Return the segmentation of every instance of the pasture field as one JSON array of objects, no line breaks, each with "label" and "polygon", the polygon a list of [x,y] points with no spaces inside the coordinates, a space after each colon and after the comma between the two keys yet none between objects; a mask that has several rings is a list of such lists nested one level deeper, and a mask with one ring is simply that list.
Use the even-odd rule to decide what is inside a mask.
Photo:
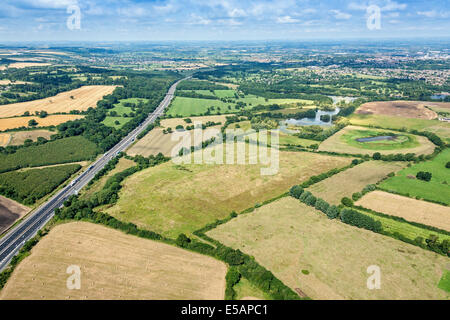
[{"label": "pasture field", "polygon": [[116,117],[108,116],[101,122],[105,125],[111,127],[115,127],[113,128],[119,129],[124,125],[133,119],[129,117],[122,117],[120,116]]},{"label": "pasture field", "polygon": [[369,193],[355,203],[357,205],[386,214],[403,218],[408,221],[415,222],[445,230],[450,231],[450,207],[413,199],[377,190]]},{"label": "pasture field", "polygon": [[94,158],[98,152],[97,146],[93,143],[81,136],[73,136],[75,137],[70,137],[48,142],[42,145],[22,148],[11,154],[0,154],[0,172],[4,172],[29,167],[33,167],[88,160]]},{"label": "pasture field", "polygon": [[0,118],[5,118],[10,117],[21,116],[28,111],[32,115],[42,110],[48,112],[49,114],[58,113],[68,113],[73,110],[86,111],[90,107],[94,108],[97,106],[97,102],[102,99],[106,95],[111,94],[117,86],[83,86],[83,87],[73,90],[61,93],[55,96],[49,98],[0,106]]},{"label": "pasture field", "polygon": [[84,188],[82,191],[82,196],[83,198],[87,198],[89,197],[96,192],[100,191],[103,187],[108,179],[114,175],[127,169],[131,167],[133,167],[137,165],[134,161],[126,159],[122,157],[116,165],[116,167],[107,174],[101,178],[88,188]]},{"label": "pasture field", "polygon": [[27,205],[33,204],[37,201],[53,191],[66,180],[81,169],[81,165],[77,164],[71,164],[69,165],[55,166],[38,169],[33,169],[22,171],[13,171],[0,174],[0,193],[14,200]]},{"label": "pasture field", "polygon": [[[153,300],[182,300],[186,299],[201,300],[205,299],[218,300],[224,299],[225,287],[225,276],[227,269],[225,264],[212,258],[158,242],[132,236],[119,231],[98,225],[84,222],[73,222],[56,226],[32,249],[31,254],[19,264],[6,285],[0,293],[0,300],[18,299],[61,300],[115,300],[120,299]],[[80,290],[68,290],[66,284],[68,276],[66,272],[69,265],[78,265],[82,273],[82,284]]]},{"label": "pasture field", "polygon": [[26,84],[27,82],[22,81],[18,81],[4,80],[0,80],[0,85],[12,85],[10,84],[14,85],[15,83],[15,85],[22,84]]},{"label": "pasture field", "polygon": [[[450,205],[450,169],[444,167],[450,158],[450,149],[446,149],[432,160],[415,164],[398,172],[395,176],[388,179],[380,184],[380,187],[384,189],[413,197],[418,197],[422,199],[441,202]],[[432,176],[431,181],[427,182],[416,179],[416,174],[420,171],[431,172]]]},{"label": "pasture field", "polygon": [[189,119],[193,122],[191,123],[185,123],[187,122],[183,119],[188,119],[186,118],[170,118],[161,120],[160,125],[161,123],[161,127],[166,128],[170,128],[175,129],[177,125],[181,125],[184,127],[194,125],[194,122],[200,122],[203,124],[205,124],[210,121],[216,123],[220,122],[222,126],[225,124],[227,116],[232,116],[232,114],[228,115],[222,115],[207,116],[193,117],[189,117]]},{"label": "pasture field", "polygon": [[118,115],[119,116],[123,116],[124,114],[128,114],[131,112],[133,112],[131,108],[124,105],[126,103],[131,103],[137,105],[141,102],[144,103],[148,101],[148,99],[138,98],[130,98],[128,99],[121,99],[119,103],[114,105],[114,108],[107,110],[110,112],[115,111]]},{"label": "pasture field", "polygon": [[8,133],[11,135],[11,140],[9,144],[10,145],[22,145],[27,140],[37,141],[37,137],[42,137],[50,141],[50,137],[57,133],[47,130],[33,130],[29,131],[21,131]]},{"label": "pasture field", "polygon": [[279,172],[275,175],[262,176],[260,169],[269,167],[261,164],[251,165],[225,164],[221,165],[205,164],[187,164],[179,165],[169,162],[141,171],[126,179],[120,192],[117,204],[107,209],[106,212],[123,221],[132,222],[142,227],[170,237],[176,237],[181,233],[188,234],[216,220],[228,216],[233,210],[238,212],[270,199],[286,192],[294,185],[304,182],[312,176],[336,168],[342,167],[349,164],[351,160],[347,158],[335,157],[299,152],[279,152]]},{"label": "pasture field", "polygon": [[450,240],[450,236],[442,232],[432,231],[422,227],[416,226],[406,222],[395,220],[389,217],[380,216],[376,214],[361,210],[359,212],[374,219],[382,224],[383,231],[388,232],[392,234],[398,233],[412,241],[416,240],[418,237],[422,237],[424,239],[428,239],[432,235],[438,237],[439,241],[446,240],[444,239]]},{"label": "pasture field", "polygon": [[30,120],[34,120],[38,123],[37,127],[41,127],[56,126],[62,123],[75,120],[80,119],[84,117],[83,115],[78,115],[64,114],[62,115],[51,115],[44,118],[40,118],[35,116],[26,117],[22,117],[4,118],[0,119],[0,131],[8,130],[13,129],[25,127],[29,127],[28,123]]},{"label": "pasture field", "polygon": [[320,142],[312,140],[300,138],[296,136],[280,132],[279,139],[279,140],[280,145],[301,145],[299,146],[307,147],[315,144],[319,144]]},{"label": "pasture field", "polygon": [[31,210],[27,207],[10,199],[0,196],[0,235],[11,226],[19,219],[25,215]]},{"label": "pasture field", "polygon": [[351,197],[353,193],[359,192],[366,186],[370,184],[374,184],[385,178],[390,173],[400,170],[406,166],[406,163],[396,162],[368,161],[346,170],[317,183],[307,189],[315,195],[315,196],[323,199],[331,204],[340,204],[342,197]]},{"label": "pasture field", "polygon": [[[146,157],[152,155],[156,155],[160,153],[168,157],[172,157],[173,150],[177,156],[181,148],[180,143],[182,140],[182,136],[172,141],[172,134],[166,133],[165,135],[162,128],[156,128],[152,130],[128,149],[127,153],[132,156],[139,155]],[[211,139],[218,132],[209,131],[208,129],[220,130],[220,126],[214,126],[208,128],[202,132],[202,139],[197,141],[195,140],[194,131],[186,131],[190,136],[191,146],[197,146],[201,144],[201,142]],[[171,121],[166,123],[181,123],[180,119],[169,119],[177,121]]]},{"label": "pasture field", "polygon": [[[379,129],[372,129],[354,126],[347,126],[320,144],[319,151],[337,152],[353,154],[371,154],[378,152],[382,154],[413,153],[417,155],[434,153],[435,145],[425,137]],[[385,142],[363,142],[361,143],[356,141],[357,138],[363,138],[378,133],[385,133],[387,134],[394,133],[403,138],[403,143]],[[409,137],[406,141],[404,137]]]},{"label": "pasture field", "polygon": [[375,126],[383,128],[398,130],[405,129],[434,132],[436,134],[448,143],[450,143],[450,124],[441,121],[398,117],[381,115],[373,115],[353,114],[348,118],[353,125],[368,126]]},{"label": "pasture field", "polygon": [[6,147],[9,143],[11,139],[11,135],[7,133],[0,133],[0,147]]},{"label": "pasture field", "polygon": [[[212,114],[223,113],[234,113],[238,111],[233,103],[225,103],[219,100],[194,98],[180,97],[176,96],[167,112],[168,115],[186,117],[190,116],[201,115],[205,113],[209,107],[213,107],[216,109],[211,112]],[[227,107],[230,106],[230,108]]]},{"label": "pasture field", "polygon": [[450,271],[448,270],[446,270],[440,281],[438,285],[438,287],[447,292],[450,292]]},{"label": "pasture field", "polygon": [[[413,118],[431,120],[437,118],[437,114],[433,111],[424,106],[442,105],[444,103],[440,103],[417,101],[378,101],[376,102],[372,102],[366,103],[360,106],[356,112],[356,114],[372,114],[392,116],[406,118]],[[450,103],[447,104],[450,106]]]},{"label": "pasture field", "polygon": [[[416,138],[412,135],[406,134],[402,134],[386,131],[382,131],[374,129],[362,129],[350,130],[341,137],[347,144],[352,146],[358,148],[373,150],[392,150],[413,148],[418,146],[419,144]],[[395,137],[394,139],[370,141],[366,142],[361,142],[357,140],[360,139],[377,137],[379,136],[390,136]]]},{"label": "pasture field", "polygon": [[277,104],[281,105],[285,104],[304,103],[306,102],[311,103],[313,102],[309,100],[293,99],[270,99],[266,100],[265,98],[252,95],[248,95],[243,98],[235,99],[236,103],[226,103],[220,100],[206,99],[197,98],[179,97],[175,98],[167,112],[168,115],[184,117],[204,114],[210,106],[216,108],[210,112],[213,114],[226,114],[235,113],[241,110],[241,108],[237,108],[237,103],[240,102],[248,104],[243,108],[246,109],[250,109],[255,106],[260,105],[266,105]]},{"label": "pasture field", "polygon": [[[252,256],[284,283],[294,290],[298,288],[314,299],[448,299],[450,294],[438,288],[438,284],[448,263],[448,258],[437,254],[364,229],[353,227],[336,220],[330,220],[323,214],[291,197],[286,197],[259,208],[253,212],[241,215],[225,224],[221,225],[206,234],[211,237],[232,248],[238,249]],[[379,266],[382,274],[381,286],[380,290],[368,290],[367,285],[368,274],[366,269],[373,264]],[[310,274],[304,274],[301,270],[307,270]]]}]

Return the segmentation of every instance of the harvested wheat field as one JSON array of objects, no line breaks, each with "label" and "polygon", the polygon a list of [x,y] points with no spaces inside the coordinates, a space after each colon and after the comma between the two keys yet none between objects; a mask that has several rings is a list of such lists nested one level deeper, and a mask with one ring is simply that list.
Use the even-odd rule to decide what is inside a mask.
[{"label": "harvested wheat field", "polygon": [[[269,270],[284,283],[294,290],[299,289],[312,299],[450,299],[450,293],[438,288],[438,284],[449,263],[448,258],[406,243],[366,230],[347,225],[337,220],[330,220],[323,214],[291,197],[287,197],[257,209],[253,213],[244,214],[208,232],[207,235],[225,244],[255,257],[258,262]],[[379,266],[381,274],[381,289],[371,290],[367,288],[368,273],[367,268],[373,265]]]},{"label": "harvested wheat field", "polygon": [[319,151],[323,151],[354,154],[366,154],[373,155],[373,153],[378,152],[381,154],[400,154],[414,153],[417,155],[425,155],[433,153],[435,148],[435,145],[425,137],[409,134],[397,133],[391,130],[377,129],[375,131],[392,133],[413,137],[415,146],[405,148],[392,146],[392,149],[377,149],[375,144],[373,149],[362,148],[349,144],[345,137],[353,131],[358,130],[364,131],[375,130],[373,129],[355,126],[347,126],[324,141],[319,146]]},{"label": "harvested wheat field", "polygon": [[0,196],[0,234],[2,233],[15,223],[19,219],[29,212],[31,209],[23,205],[10,199]]},{"label": "harvested wheat field", "polygon": [[52,115],[44,118],[40,118],[35,116],[25,117],[17,117],[0,119],[0,131],[24,127],[28,127],[28,122],[33,119],[38,123],[37,127],[41,127],[54,126],[70,121],[80,119],[84,117],[83,115]]},{"label": "harvested wheat field", "polygon": [[16,62],[18,63],[13,63],[8,65],[8,68],[12,68],[21,69],[29,67],[41,67],[48,66],[52,65],[50,63],[28,62]]},{"label": "harvested wheat field", "polygon": [[356,203],[356,205],[360,206],[393,216],[397,216],[403,218],[408,221],[416,222],[445,230],[450,231],[450,207],[414,199],[377,190],[367,194]]},{"label": "harvested wheat field", "polygon": [[11,135],[7,133],[0,133],[0,147],[6,147],[9,143],[11,139]]},{"label": "harvested wheat field", "polygon": [[41,137],[46,139],[49,140],[52,135],[56,134],[56,132],[54,132],[47,130],[32,130],[28,131],[10,132],[11,137],[11,141],[10,141],[9,145],[21,145],[27,140],[37,141],[37,138]]},{"label": "harvested wheat field", "polygon": [[374,184],[386,177],[389,173],[398,171],[402,169],[406,166],[407,163],[399,162],[368,161],[346,170],[324,180],[315,184],[307,189],[316,196],[325,200],[331,204],[340,204],[342,197],[351,197],[353,193],[360,192],[366,186],[370,184]]},{"label": "harvested wheat field", "polygon": [[[425,105],[430,107],[434,105],[436,106],[441,105],[446,103],[433,102],[415,101],[387,101],[383,102],[371,102],[363,104],[356,112],[358,114],[369,114],[384,115],[401,117],[410,118],[425,119],[429,120],[437,118],[437,114],[433,111],[426,108],[425,109]],[[446,104],[450,105],[450,103]]]},{"label": "harvested wheat field", "polygon": [[0,85],[7,85],[14,84],[12,85],[26,84],[27,82],[20,81],[16,81],[12,82],[11,80],[0,80]]},{"label": "harvested wheat field", "polygon": [[17,103],[0,106],[0,118],[19,116],[23,115],[26,111],[32,114],[43,110],[50,114],[57,113],[67,113],[73,110],[84,111],[88,110],[90,107],[94,108],[97,106],[97,102],[102,99],[106,95],[111,94],[117,86],[83,86],[83,87],[73,90],[61,93],[55,96],[48,98],[26,102]]},{"label": "harvested wheat field", "polygon": [[126,179],[120,192],[117,204],[104,210],[121,221],[132,222],[144,228],[175,238],[181,233],[189,234],[207,224],[226,217],[234,210],[239,212],[287,192],[294,185],[304,182],[312,176],[338,167],[342,167],[349,164],[351,159],[347,158],[327,156],[304,152],[279,152],[279,171],[274,175],[261,175],[261,169],[270,167],[262,164],[176,164],[172,161],[139,172]]},{"label": "harvested wheat field", "polygon": [[[146,135],[132,146],[127,152],[130,156],[140,155],[147,157],[151,155],[157,155],[159,152],[166,156],[170,157],[174,154],[177,155],[181,147],[177,147],[182,139],[182,137],[179,137],[174,140],[171,138],[175,136],[169,133],[165,134],[164,133],[162,128],[155,128]],[[216,127],[207,128],[203,133],[202,139],[197,143],[194,142],[194,131],[185,131],[185,133],[189,134],[191,139],[191,146],[196,146],[201,144],[201,142],[208,140],[218,133],[211,131],[207,129],[220,129],[217,125]]]},{"label": "harvested wheat field", "polygon": [[[131,236],[117,230],[94,224],[83,222],[74,222],[54,227],[32,250],[31,255],[19,264],[5,287],[0,293],[0,299],[77,299],[145,299],[154,300],[183,299],[196,300],[211,299],[215,300],[224,299],[225,285],[226,265],[212,258],[158,242]],[[81,271],[81,290],[67,290],[66,282],[69,276],[66,272],[67,268],[73,265],[79,266]]]}]

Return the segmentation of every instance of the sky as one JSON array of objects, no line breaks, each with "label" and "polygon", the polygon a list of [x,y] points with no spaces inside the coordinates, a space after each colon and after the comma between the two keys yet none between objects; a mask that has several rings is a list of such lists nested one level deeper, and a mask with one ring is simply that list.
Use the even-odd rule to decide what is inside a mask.
[{"label": "sky", "polygon": [[405,38],[450,37],[450,0],[347,0],[331,0],[327,1],[313,0],[137,0],[2,0],[0,12],[0,42],[15,41],[149,41],[176,40],[278,40],[371,38]]}]

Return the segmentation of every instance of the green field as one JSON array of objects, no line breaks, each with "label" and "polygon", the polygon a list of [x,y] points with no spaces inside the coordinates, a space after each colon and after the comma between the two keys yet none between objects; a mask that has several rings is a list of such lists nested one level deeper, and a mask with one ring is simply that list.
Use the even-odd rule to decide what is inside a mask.
[{"label": "green field", "polygon": [[450,124],[441,121],[398,117],[379,115],[372,115],[352,114],[349,118],[353,125],[370,126],[375,126],[390,129],[404,129],[424,131],[428,131],[433,132],[439,136],[448,143],[450,143]]},{"label": "green field", "polygon": [[294,185],[304,182],[314,175],[348,165],[352,159],[338,157],[334,157],[303,152],[279,152],[279,172],[274,175],[261,176],[261,168],[269,167],[261,164],[254,165],[234,164],[213,165],[203,164],[176,165],[171,162],[162,164],[139,172],[126,179],[120,192],[117,204],[105,211],[120,220],[134,223],[143,228],[157,232],[169,237],[175,238],[181,233],[189,234],[216,220],[226,218],[233,210],[239,212],[287,192]]},{"label": "green field", "polygon": [[[111,127],[115,127],[113,128],[119,129],[124,125],[133,119],[129,117],[125,118],[126,117],[114,117],[108,116],[101,122],[105,125]],[[118,121],[118,124],[116,124],[116,121]]]},{"label": "green field", "polygon": [[443,233],[428,230],[424,228],[418,227],[408,223],[395,220],[388,217],[384,217],[371,213],[364,211],[360,211],[364,214],[371,217],[376,220],[381,222],[384,231],[394,234],[394,233],[398,233],[406,237],[411,240],[415,240],[417,237],[421,237],[425,239],[429,238],[430,235],[434,235],[438,237],[440,241],[445,239],[450,240],[450,236]]},{"label": "green field", "polygon": [[77,164],[70,164],[72,165],[67,165],[51,167],[39,169],[34,169],[23,171],[17,171],[0,174],[0,194],[27,205],[33,204],[38,200],[55,190],[59,185],[65,181],[72,175],[81,169],[81,165]]},{"label": "green field", "polygon": [[450,292],[450,271],[448,270],[446,270],[443,275],[438,285],[439,288],[447,292]]},{"label": "green field", "polygon": [[[252,95],[247,95],[245,98],[233,99],[236,103],[226,103],[220,100],[206,99],[182,97],[176,97],[172,103],[167,113],[168,115],[181,117],[197,115],[203,115],[209,107],[214,107],[215,109],[211,111],[211,114],[221,114],[234,113],[242,109],[237,107],[237,103],[241,102],[246,104],[245,109],[250,109],[255,106],[260,105],[282,104],[303,103],[311,103],[313,101],[296,99],[267,99]],[[221,95],[225,94],[224,91],[234,91],[232,90],[215,90],[220,92]],[[204,91],[197,90],[198,94]],[[209,91],[205,90],[210,93]]]},{"label": "green field", "polygon": [[33,146],[22,148],[11,154],[0,154],[0,172],[5,172],[28,167],[33,167],[58,164],[62,163],[77,162],[94,158],[98,152],[97,145],[81,136],[74,136],[53,141],[37,146]]},{"label": "green field", "polygon": [[[433,160],[416,164],[400,171],[393,177],[381,183],[381,187],[386,190],[395,192],[412,197],[419,197],[426,200],[436,201],[450,205],[450,169],[445,167],[446,163],[450,160],[450,149],[446,149],[433,159]],[[432,172],[432,178],[430,182],[426,182],[418,179],[410,178],[407,176],[415,177],[418,171]]]},{"label": "green field", "polygon": [[[406,134],[391,133],[377,130],[350,130],[344,134],[340,137],[344,142],[352,146],[363,149],[376,150],[393,150],[400,149],[413,148],[419,146],[419,144],[417,140],[414,136]],[[365,138],[375,137],[377,136],[393,136],[397,137],[393,140],[381,140],[366,142],[360,142],[356,139]]]},{"label": "green field", "polygon": [[[140,102],[146,103],[149,99],[133,98],[123,99],[117,104],[115,104],[114,108],[108,110],[108,112],[116,112],[118,116],[107,116],[102,122],[104,125],[118,129],[119,129],[124,125],[130,121],[133,117],[123,117],[124,114],[130,115],[129,114],[134,111],[129,107],[127,107],[123,104],[128,103],[132,103],[136,105]],[[118,121],[118,124],[115,122]]]}]

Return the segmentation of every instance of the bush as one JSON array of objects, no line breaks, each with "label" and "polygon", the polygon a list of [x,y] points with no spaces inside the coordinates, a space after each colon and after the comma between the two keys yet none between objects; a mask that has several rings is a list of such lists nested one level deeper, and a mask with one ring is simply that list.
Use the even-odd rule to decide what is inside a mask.
[{"label": "bush", "polygon": [[450,161],[448,162],[447,162],[445,167],[450,169]]},{"label": "bush", "polygon": [[360,192],[355,192],[357,193],[353,193],[352,196],[352,200],[355,201],[359,201],[357,200],[361,199],[362,195]]},{"label": "bush", "polygon": [[310,195],[305,199],[304,203],[310,206],[315,206],[317,200],[316,197],[311,194],[312,195]]},{"label": "bush", "polygon": [[330,206],[325,200],[318,198],[315,204],[315,208],[320,211],[326,214]]},{"label": "bush", "polygon": [[339,213],[339,209],[336,206],[332,205],[334,206],[330,206],[326,212],[327,217],[330,219],[334,219],[338,217]]},{"label": "bush", "polygon": [[295,198],[298,199],[299,199],[301,195],[304,191],[304,190],[301,186],[297,185],[295,186],[293,186],[290,190],[290,195]]},{"label": "bush", "polygon": [[419,171],[416,175],[416,178],[420,180],[422,180],[428,182],[430,181],[432,177],[432,173],[428,172]]},{"label": "bush", "polygon": [[341,201],[343,205],[349,207],[353,207],[354,203],[353,202],[350,198],[346,197],[343,197]]}]

